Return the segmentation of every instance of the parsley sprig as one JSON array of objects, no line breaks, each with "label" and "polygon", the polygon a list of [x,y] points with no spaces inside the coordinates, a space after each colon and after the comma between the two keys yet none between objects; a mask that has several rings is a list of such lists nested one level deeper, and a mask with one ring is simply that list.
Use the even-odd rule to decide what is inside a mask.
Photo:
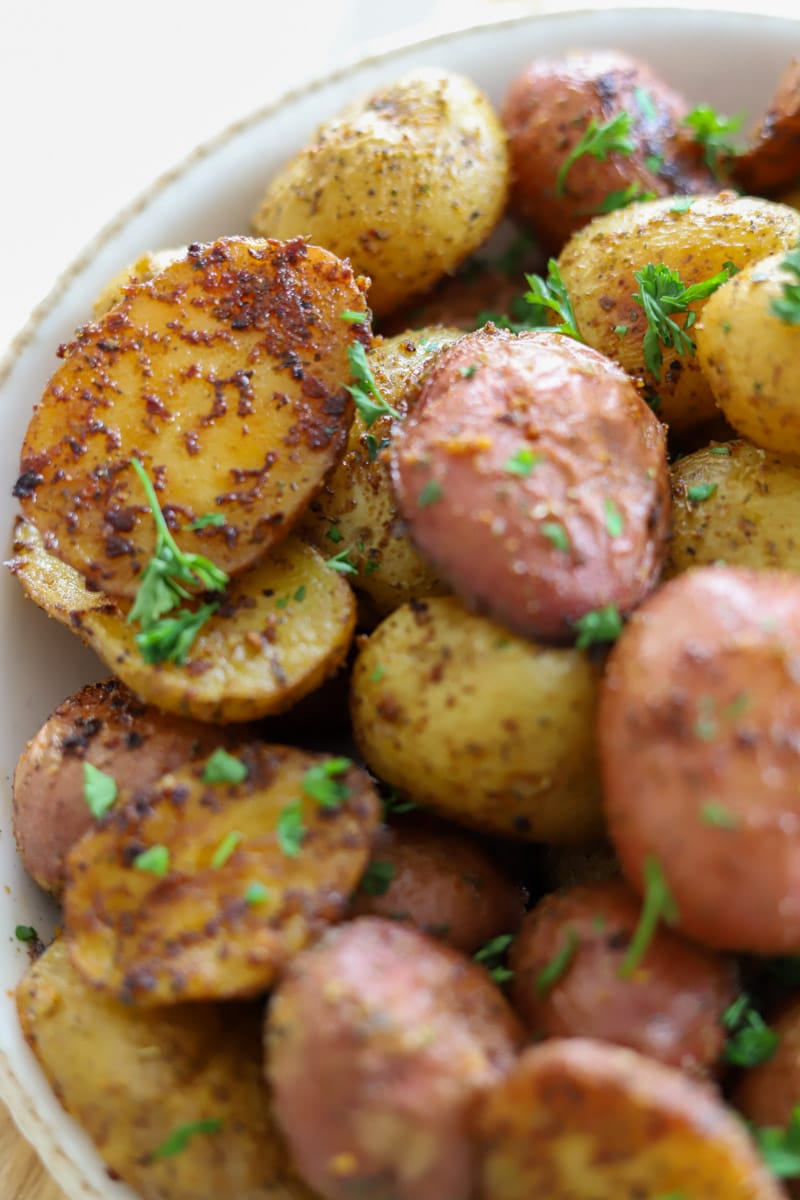
[{"label": "parsley sprig", "polygon": [[[647,329],[642,342],[647,369],[659,380],[663,358],[661,346],[672,348],[680,355],[694,355],[696,344],[687,332],[695,322],[697,313],[687,308],[692,302],[707,298],[738,270],[732,262],[726,262],[721,271],[708,279],[686,287],[677,272],[662,263],[649,263],[640,271],[633,273],[640,290],[633,294],[633,300],[643,308],[647,321]],[[686,313],[683,325],[679,325],[672,317],[680,313]]]},{"label": "parsley sprig", "polygon": [[759,1012],[752,1006],[750,996],[743,992],[722,1016],[722,1025],[729,1033],[723,1053],[723,1061],[744,1068],[752,1068],[771,1059],[777,1048],[779,1040],[778,1034],[768,1026]]},{"label": "parsley sprig", "polygon": [[752,1132],[762,1157],[772,1174],[779,1178],[790,1179],[800,1177],[800,1105],[794,1107],[790,1120],[786,1128],[776,1127],[754,1128]]},{"label": "parsley sprig", "polygon": [[646,859],[644,866],[644,896],[639,921],[619,971],[620,977],[627,978],[633,975],[640,965],[662,920],[671,925],[675,924],[679,918],[678,909],[662,870],[660,863],[652,856]]},{"label": "parsley sprig", "polygon": [[772,297],[770,305],[770,312],[786,324],[796,325],[800,324],[800,245],[787,254],[780,264],[783,269],[794,275],[796,282],[783,282],[782,287],[782,297]]},{"label": "parsley sprig", "polygon": [[629,136],[633,123],[632,115],[623,111],[605,123],[599,124],[593,116],[584,133],[562,163],[557,175],[555,191],[557,196],[563,196],[565,192],[567,174],[578,159],[588,154],[598,160],[606,160],[611,153],[615,152],[629,157],[636,149],[635,141]]},{"label": "parsley sprig", "polygon": [[364,346],[359,342],[352,342],[347,349],[347,355],[353,379],[353,385],[347,388],[364,423],[368,428],[380,417],[388,413],[396,419],[402,419],[402,414],[388,403],[378,388],[372,373]]},{"label": "parsley sprig", "polygon": [[[554,312],[560,319],[560,323],[550,327],[579,341],[584,341],[578,331],[572,304],[555,259],[551,258],[548,262],[547,279],[535,274],[526,274],[525,278],[530,290],[525,293],[525,300],[533,306]],[[539,326],[549,325],[545,312],[538,321]]]},{"label": "parsley sprig", "polygon": [[487,941],[473,956],[474,961],[483,965],[495,983],[502,984],[508,982],[513,976],[513,972],[505,964],[505,958],[514,940],[514,935],[501,935]]},{"label": "parsley sprig", "polygon": [[745,116],[741,114],[730,117],[720,113],[708,105],[700,105],[691,110],[682,122],[691,130],[694,141],[704,149],[704,161],[715,176],[719,178],[724,160],[734,156],[741,151],[737,141],[730,136],[741,128]]}]

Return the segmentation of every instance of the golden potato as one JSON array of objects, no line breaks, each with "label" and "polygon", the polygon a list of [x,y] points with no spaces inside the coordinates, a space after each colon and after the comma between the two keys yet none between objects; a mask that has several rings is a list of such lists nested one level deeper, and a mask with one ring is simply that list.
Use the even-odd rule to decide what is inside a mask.
[{"label": "golden potato", "polygon": [[[794,245],[800,235],[800,212],[777,203],[727,192],[695,198],[687,209],[686,201],[667,198],[639,204],[594,219],[567,242],[558,261],[581,335],[592,346],[619,362],[646,390],[660,418],[677,434],[713,418],[717,413],[711,389],[694,354],[680,355],[662,344],[663,360],[658,376],[648,369],[643,342],[647,326],[644,310],[632,297],[640,290],[634,275],[650,264],[663,264],[677,273],[685,287],[707,280],[721,271],[728,260],[740,269],[753,261]],[[688,306],[691,312],[700,314],[706,301],[697,299]],[[680,326],[685,318],[679,313],[672,318]]]},{"label": "golden potato", "polygon": [[[734,430],[757,445],[799,462],[800,458],[800,305],[789,305],[789,320],[780,315],[786,306],[785,287],[797,288],[799,275],[786,265],[786,253],[776,253],[751,264],[721,287],[707,302],[696,332],[698,360],[719,407]],[[792,257],[800,270],[800,254]],[[797,324],[792,314],[797,311]]]},{"label": "golden potato", "polygon": [[718,562],[757,569],[782,568],[800,572],[800,467],[740,439],[706,447],[676,461],[671,468],[673,493],[673,532],[666,569],[668,574],[676,574],[693,566]]},{"label": "golden potato", "polygon": [[106,284],[96,298],[92,310],[93,318],[97,320],[123,300],[126,294],[125,289],[133,284],[150,279],[174,262],[186,256],[189,248],[184,247],[165,249],[157,251],[148,251],[116,273]]},{"label": "golden potato", "polygon": [[249,1200],[315,1200],[296,1176],[271,1115],[269,1095],[257,1050],[260,1037],[261,1006],[195,1004],[148,1011],[120,1004],[89,987],[70,963],[63,941],[55,941],[31,967],[17,989],[17,1006],[24,1034],[66,1111],[79,1121],[110,1171],[134,1188],[143,1200],[220,1200],[221,1196]]},{"label": "golden potato", "polygon": [[291,958],[342,914],[366,867],[380,819],[380,803],[368,776],[345,758],[332,758],[263,743],[239,747],[234,764],[245,773],[232,782],[210,780],[214,758],[182,767],[148,788],[137,789],[74,846],[67,857],[64,920],[71,960],[89,982],[121,1000],[145,1006],[251,995],[267,989]]},{"label": "golden potato", "polygon": [[367,764],[378,776],[418,802],[463,825],[506,836],[554,842],[581,842],[597,834],[601,828],[599,783],[594,734],[595,709],[600,669],[583,650],[542,646],[516,637],[494,622],[468,612],[454,597],[440,597],[403,606],[385,620],[362,646],[352,673],[351,713],[355,740]]},{"label": "golden potato", "polygon": [[78,332],[49,383],[27,429],[15,491],[24,513],[39,529],[49,550],[80,571],[91,585],[111,595],[133,598],[157,544],[157,526],[143,485],[132,467],[132,458],[142,464],[156,490],[158,503],[182,550],[206,556],[231,575],[252,564],[289,529],[318,488],[345,442],[353,407],[345,386],[351,375],[347,354],[356,328],[341,319],[342,310],[366,311],[362,286],[346,263],[300,239],[285,243],[244,238],[231,238],[189,248],[187,256],[153,277],[130,286],[118,306]]},{"label": "golden potato", "polygon": [[252,221],[255,232],[270,238],[289,238],[302,234],[351,262],[356,270],[370,276],[369,304],[378,317],[423,293],[467,258],[486,238],[502,216],[506,198],[508,166],[505,136],[493,107],[476,85],[461,75],[436,68],[419,68],[359,99],[318,128],[315,138],[273,178]]}]

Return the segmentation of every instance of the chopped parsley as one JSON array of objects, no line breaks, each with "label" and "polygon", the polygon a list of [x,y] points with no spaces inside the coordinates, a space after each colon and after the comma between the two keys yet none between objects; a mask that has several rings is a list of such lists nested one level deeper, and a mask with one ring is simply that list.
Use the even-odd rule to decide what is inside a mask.
[{"label": "chopped parsley", "polygon": [[361,881],[361,890],[371,895],[382,896],[388,891],[395,874],[395,869],[393,864],[389,862],[372,861],[369,865]]},{"label": "chopped parsley", "polygon": [[225,517],[222,513],[214,512],[209,512],[202,515],[183,528],[185,532],[198,531],[208,527],[222,527],[225,523]]},{"label": "chopped parsley", "polygon": [[227,863],[233,853],[242,840],[243,835],[237,831],[229,831],[217,847],[211,859],[211,866],[215,869],[219,869]]},{"label": "chopped parsley", "polygon": [[739,819],[736,814],[724,805],[714,801],[704,803],[700,811],[700,816],[703,823],[711,827],[728,830],[735,830],[739,828]]},{"label": "chopped parsley", "polygon": [[284,806],[279,815],[277,826],[277,835],[280,848],[287,857],[294,858],[299,856],[307,830],[303,821],[302,802],[298,797]]},{"label": "chopped parsley", "polygon": [[564,975],[571,965],[575,954],[580,944],[579,936],[573,928],[567,928],[564,943],[547,964],[536,976],[535,985],[537,993],[541,996],[546,995],[551,989]]},{"label": "chopped parsley", "polygon": [[569,552],[571,545],[568,533],[565,528],[560,522],[554,521],[547,521],[542,523],[540,527],[543,534],[551,543],[556,549],[562,552]]},{"label": "chopped parsley", "polygon": [[[732,263],[726,262],[720,272],[708,279],[686,287],[677,272],[662,263],[649,263],[640,271],[633,272],[640,290],[633,294],[633,300],[643,308],[647,321],[647,327],[643,341],[645,363],[648,369],[656,378],[660,380],[663,358],[661,346],[672,348],[679,355],[694,354],[697,346],[687,332],[695,322],[697,313],[687,307],[693,302],[707,298],[737,271]],[[683,325],[679,325],[672,317],[679,313],[686,313]]]},{"label": "chopped parsley", "polygon": [[336,524],[332,524],[325,534],[327,539],[331,541],[335,544],[339,543],[343,540],[343,536]]},{"label": "chopped parsley", "polygon": [[25,943],[38,941],[38,933],[34,927],[25,925],[17,925],[15,929],[15,936],[17,940]]},{"label": "chopped parsley", "polygon": [[627,334],[629,327],[627,324],[619,324],[614,327],[614,331],[618,336],[623,337]]},{"label": "chopped parsley", "polygon": [[718,445],[710,448],[710,453],[719,456],[731,456],[731,448],[727,445]]},{"label": "chopped parsley", "polygon": [[466,379],[472,378],[476,373],[478,369],[477,364],[471,364],[467,366],[463,366],[459,368],[459,375]]},{"label": "chopped parsley", "polygon": [[583,649],[595,644],[613,642],[620,636],[623,626],[623,621],[618,609],[615,605],[609,605],[599,609],[591,610],[575,621],[574,626],[578,633],[575,644],[578,649]]},{"label": "chopped parsley", "polygon": [[794,276],[796,282],[783,282],[782,287],[782,296],[771,298],[770,307],[771,313],[787,324],[795,325],[800,324],[800,245],[787,254],[780,264],[783,269]]},{"label": "chopped parsley", "polygon": [[415,802],[400,796],[396,790],[391,788],[386,795],[382,797],[382,801],[384,816],[387,817],[392,814],[403,814],[416,809],[420,806]]},{"label": "chopped parsley", "polygon": [[548,271],[546,280],[535,274],[526,274],[529,291],[525,293],[525,300],[536,308],[552,311],[560,318],[560,324],[549,326],[545,312],[541,317],[531,318],[531,328],[534,321],[540,326],[547,326],[579,341],[584,341],[578,331],[572,304],[556,260],[551,257],[548,262]]},{"label": "chopped parsley", "polygon": [[686,492],[687,498],[691,503],[699,503],[704,501],[711,497],[716,491],[718,487],[718,482],[710,482],[701,484],[693,485],[688,487]]},{"label": "chopped parsley", "polygon": [[354,324],[362,324],[366,322],[367,318],[367,313],[353,310],[344,310],[339,314],[341,320]]},{"label": "chopped parsley", "polygon": [[621,112],[606,122],[599,125],[594,115],[590,120],[586,130],[567,156],[559,169],[556,179],[555,194],[562,197],[565,193],[567,175],[576,161],[587,154],[599,161],[605,161],[611,153],[618,153],[628,157],[636,150],[636,142],[629,136],[634,119],[629,113]]},{"label": "chopped parsley", "polygon": [[507,473],[521,477],[528,477],[544,458],[543,454],[533,451],[529,446],[523,446],[514,452],[503,465],[503,470]]},{"label": "chopped parsley", "polygon": [[639,85],[633,89],[633,96],[637,106],[641,114],[647,121],[654,122],[658,120],[658,110],[653,99],[652,95]]},{"label": "chopped parsley", "polygon": [[744,1068],[752,1068],[771,1059],[778,1048],[779,1037],[766,1023],[758,1011],[752,1007],[750,995],[743,992],[724,1013],[720,1022],[729,1034],[723,1052],[723,1061]]},{"label": "chopped parsley", "polygon": [[350,788],[339,778],[351,768],[352,760],[345,757],[336,757],[314,765],[306,771],[302,783],[303,792],[317,801],[323,808],[338,808],[350,795]]},{"label": "chopped parsley", "polygon": [[222,783],[237,784],[243,782],[248,773],[247,767],[237,758],[233,756],[219,746],[209,757],[206,761],[201,780],[205,783]]},{"label": "chopped parsley", "polygon": [[704,149],[704,161],[715,176],[719,177],[723,160],[739,153],[739,144],[730,137],[741,128],[744,118],[743,113],[729,118],[707,105],[700,105],[691,110],[683,120],[683,124],[691,130],[694,141]]},{"label": "chopped parsley", "polygon": [[505,966],[505,957],[514,939],[514,935],[501,935],[490,940],[473,955],[474,961],[485,966],[491,977],[497,983],[505,983],[513,977],[513,972]]},{"label": "chopped parsley", "polygon": [[248,886],[244,894],[244,900],[250,906],[257,906],[266,902],[271,894],[270,890],[260,881],[253,881]]},{"label": "chopped parsley", "polygon": [[639,920],[628,949],[619,970],[620,977],[627,978],[633,975],[640,965],[662,920],[673,926],[678,920],[679,915],[677,907],[658,860],[651,856],[646,859],[644,866],[644,896]]},{"label": "chopped parsley", "polygon": [[190,1142],[198,1135],[216,1133],[221,1131],[223,1127],[222,1119],[210,1118],[188,1123],[176,1127],[160,1145],[149,1155],[152,1162],[176,1156],[186,1150]]},{"label": "chopped parsley", "polygon": [[379,443],[373,434],[366,434],[366,440],[368,456],[368,461],[371,463],[375,461],[379,454],[391,444],[391,438],[383,438]]},{"label": "chopped parsley", "polygon": [[369,677],[370,682],[375,683],[381,682],[385,676],[386,672],[386,668],[381,664],[377,664]]},{"label": "chopped parsley", "polygon": [[331,569],[346,575],[358,575],[358,569],[350,560],[351,549],[346,549],[326,560],[326,565]]},{"label": "chopped parsley", "polygon": [[775,1177],[788,1179],[800,1177],[800,1105],[794,1107],[790,1120],[786,1128],[776,1127],[755,1127],[751,1131],[765,1164]]},{"label": "chopped parsley", "polygon": [[83,762],[83,795],[92,815],[96,819],[101,818],[113,805],[117,797],[118,790],[115,778],[101,771],[88,761]]},{"label": "chopped parsley", "polygon": [[425,485],[420,492],[417,499],[417,506],[420,508],[426,507],[442,498],[443,492],[441,485],[435,479],[431,479]]},{"label": "chopped parsley", "polygon": [[134,869],[161,877],[166,876],[170,866],[170,853],[167,847],[160,844],[156,844],[136,856],[133,860]]},{"label": "chopped parsley", "polygon": [[614,539],[619,538],[622,534],[624,530],[624,519],[613,499],[606,498],[604,504],[606,529],[610,537]]},{"label": "chopped parsley", "polygon": [[670,211],[678,213],[683,213],[689,210],[692,206],[697,198],[695,195],[681,195],[673,198],[673,202],[670,206]]},{"label": "chopped parsley", "polygon": [[625,189],[613,191],[607,194],[594,211],[598,215],[608,213],[622,209],[636,202],[645,202],[656,198],[656,192],[643,190],[636,182],[632,182]]},{"label": "chopped parsley", "polygon": [[353,342],[346,348],[354,385],[346,387],[354,401],[357,410],[368,429],[379,417],[389,414],[397,419],[401,419],[402,414],[388,403],[379,390],[373,376],[364,347],[360,342]]}]

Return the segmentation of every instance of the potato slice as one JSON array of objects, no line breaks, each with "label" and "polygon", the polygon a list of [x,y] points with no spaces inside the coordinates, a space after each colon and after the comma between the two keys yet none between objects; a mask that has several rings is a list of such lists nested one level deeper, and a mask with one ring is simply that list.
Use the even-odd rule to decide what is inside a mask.
[{"label": "potato slice", "polygon": [[293,537],[289,537],[258,565],[232,582],[218,611],[202,626],[184,665],[146,663],[136,645],[134,627],[125,621],[126,604],[118,605],[97,593],[90,592],[75,570],[47,553],[35,528],[24,520],[17,523],[11,567],[28,595],[51,615],[76,631],[141,700],[178,715],[219,723],[247,721],[286,710],[323,683],[345,660],[355,626],[355,600],[350,587],[338,573],[328,568],[320,553]]},{"label": "potato slice", "polygon": [[[115,810],[77,843],[67,857],[64,914],[70,952],[75,965],[91,983],[125,1001],[145,1005],[252,995],[269,987],[289,959],[342,915],[368,863],[381,812],[378,796],[367,775],[344,760],[253,742],[236,754],[248,773],[242,783],[206,783],[203,764],[190,764],[166,776],[149,789],[139,790],[124,808]],[[317,800],[318,788],[325,785],[335,794],[330,805]]]},{"label": "potato slice", "polygon": [[706,1086],[693,1082],[676,1070],[629,1050],[582,1038],[556,1039],[527,1050],[504,1081],[488,1095],[478,1116],[479,1137],[485,1147],[483,1200],[531,1200],[532,1196],[553,1200],[679,1200],[781,1200],[785,1193],[765,1168],[741,1121]]},{"label": "potato slice", "polygon": [[97,320],[124,299],[128,287],[138,282],[148,280],[168,267],[174,262],[185,257],[189,248],[185,246],[170,248],[153,251],[146,251],[135,260],[129,263],[109,279],[97,296],[92,307],[93,318]]},{"label": "potato slice", "polygon": [[138,1010],[118,1004],[88,986],[71,965],[63,942],[56,940],[32,966],[18,988],[17,1003],[24,1034],[64,1107],[83,1127],[111,1172],[132,1186],[144,1200],[211,1200],[235,1196],[239,1200],[313,1200],[312,1194],[294,1174],[279,1133],[270,1116],[270,1096],[262,1074],[259,1048],[261,1005],[186,1005],[157,1010]]},{"label": "potato slice", "polygon": [[[344,386],[351,377],[346,353],[355,328],[340,318],[343,310],[366,312],[362,282],[335,256],[298,238],[288,243],[231,237],[208,245],[191,245],[186,256],[155,276],[132,284],[119,304],[94,323],[84,326],[63,352],[64,362],[52,377],[28,427],[15,491],[26,514],[41,530],[48,548],[80,571],[91,585],[116,596],[132,597],[156,543],[156,528],[140,481],[129,464],[139,458],[156,485],[160,504],[184,551],[204,554],[231,575],[250,565],[287,532],[342,449],[352,416],[352,403]],[[222,515],[225,523],[192,531],[186,527],[207,514]]]}]

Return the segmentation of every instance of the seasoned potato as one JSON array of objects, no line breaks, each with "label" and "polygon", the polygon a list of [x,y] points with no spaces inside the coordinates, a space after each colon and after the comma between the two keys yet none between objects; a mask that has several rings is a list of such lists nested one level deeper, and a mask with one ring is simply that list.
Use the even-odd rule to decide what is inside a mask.
[{"label": "seasoned potato", "polygon": [[634,608],[658,581],[669,527],[669,485],[663,430],[623,372],[608,359],[562,333],[539,329],[516,334],[489,326],[459,339],[441,352],[424,381],[415,410],[394,437],[393,478],[401,512],[417,545],[462,599],[525,637],[574,640],[576,622],[590,611],[613,605],[626,612]]},{"label": "seasoned potato", "polygon": [[86,686],[60,704],[28,744],[17,762],[13,781],[14,833],[25,867],[39,885],[57,894],[63,885],[64,855],[94,821],[84,793],[84,762],[113,777],[119,793],[147,787],[165,773],[187,762],[206,756],[219,746],[228,747],[247,736],[247,728],[239,727],[231,734],[226,728],[178,718],[141,703],[119,680],[113,678]]},{"label": "seasoned potato", "polygon": [[24,1034],[66,1111],[74,1116],[92,1140],[110,1173],[131,1185],[144,1200],[219,1200],[224,1197],[252,1200],[313,1200],[313,1196],[296,1176],[270,1112],[270,1098],[254,1047],[259,1043],[260,1006],[195,1004],[148,1011],[119,1004],[88,986],[70,963],[64,943],[56,940],[32,966],[18,987],[17,1005]]},{"label": "seasoned potato", "polygon": [[367,775],[345,759],[330,758],[279,746],[255,742],[238,750],[237,760],[247,771],[240,783],[207,781],[208,763],[183,766],[147,789],[138,788],[72,848],[67,858],[64,917],[71,958],[88,982],[125,1002],[148,1006],[188,1000],[248,996],[265,990],[284,969],[288,960],[343,914],[368,862],[380,815],[379,799]]},{"label": "seasoned potato", "polygon": [[[446,589],[403,531],[389,473],[387,448],[391,445],[394,423],[391,414],[380,415],[369,426],[358,412],[351,427],[345,452],[299,526],[299,533],[328,557],[344,549],[357,573],[347,576],[354,588],[369,595],[375,615],[384,616],[409,599],[444,593]],[[423,375],[440,348],[451,343],[462,334],[459,329],[431,326],[417,332],[406,331],[392,338],[378,341],[367,357],[373,378],[384,400],[404,418],[416,402]]]},{"label": "seasoned potato", "polygon": [[641,901],[625,882],[618,880],[585,884],[545,896],[525,918],[510,950],[509,966],[513,973],[509,998],[531,1034],[540,1037],[585,1037],[622,1045],[699,1077],[713,1068],[721,1056],[726,1036],[720,1019],[738,995],[737,978],[733,963],[715,952],[701,948],[661,926],[640,955],[633,939],[641,918]]},{"label": "seasoned potato", "polygon": [[[766,1061],[742,1073],[733,1092],[733,1101],[746,1119],[757,1127],[786,1128],[791,1124],[800,1099],[800,999],[795,998],[784,1005],[779,1013],[770,1020],[770,1027],[779,1038],[774,1054]],[[800,1180],[786,1181],[789,1194],[794,1197],[800,1197]]]},{"label": "seasoned potato", "polygon": [[780,1200],[785,1194],[763,1164],[741,1121],[708,1087],[631,1050],[580,1038],[556,1039],[527,1049],[509,1075],[486,1096],[478,1116],[478,1134],[484,1150],[482,1198],[489,1200],[635,1200]]},{"label": "seasoned potato", "polygon": [[709,566],[696,568],[670,580],[636,612],[611,652],[602,686],[597,725],[609,833],[625,871],[637,889],[670,896],[666,909],[687,935],[709,946],[762,954],[800,953],[800,906],[797,881],[800,852],[800,759],[796,742],[800,716],[800,578],[787,572]]},{"label": "seasoned potato", "polygon": [[317,946],[297,958],[272,997],[267,1024],[267,1075],[273,1090],[275,1116],[287,1139],[298,1173],[325,1200],[349,1200],[358,1195],[407,1200],[471,1200],[477,1187],[477,1156],[467,1123],[477,1096],[510,1069],[522,1032],[502,995],[480,966],[419,933],[376,918],[362,918],[331,931]]},{"label": "seasoned potato", "polygon": [[317,551],[292,536],[284,540],[260,564],[231,582],[221,605],[200,630],[184,664],[146,662],[136,644],[133,627],[125,620],[126,605],[116,605],[100,593],[89,591],[76,571],[45,551],[36,529],[22,519],[16,526],[12,568],[27,594],[51,615],[77,632],[141,700],[178,715],[220,723],[248,721],[285,710],[318,687],[346,658],[355,626],[355,605],[351,589],[336,571],[328,569]]},{"label": "seasoned potato", "polygon": [[[725,192],[695,199],[688,209],[670,198],[639,204],[592,220],[566,244],[557,262],[572,302],[578,330],[589,344],[617,361],[648,390],[660,418],[678,435],[717,416],[712,391],[696,357],[662,346],[663,358],[659,376],[647,369],[643,341],[647,326],[644,310],[633,298],[640,288],[634,276],[649,264],[662,264],[677,273],[685,287],[707,280],[721,271],[728,260],[740,270],[751,262],[794,245],[800,235],[800,214],[786,205]],[[697,300],[688,305],[690,312],[701,314],[707,301]],[[684,320],[680,313],[674,319],[679,326]]]},{"label": "seasoned potato", "polygon": [[471,956],[493,938],[517,931],[525,911],[526,893],[493,859],[478,839],[451,826],[410,818],[382,831],[374,849],[373,858],[351,908],[352,915],[377,915],[414,927]]},{"label": "seasoned potato", "polygon": [[[547,249],[557,253],[570,235],[597,214],[624,206],[631,198],[665,196],[678,192],[695,192],[714,188],[713,178],[679,136],[679,124],[689,105],[645,64],[617,51],[574,52],[561,59],[536,59],[512,81],[503,105],[502,118],[508,135],[512,174],[511,207],[518,217],[527,219]],[[579,151],[592,132],[613,122],[620,125],[613,147],[601,154]]]},{"label": "seasoned potato", "polygon": [[[156,488],[158,501],[183,550],[203,554],[231,575],[250,565],[287,532],[320,485],[344,445],[353,407],[345,386],[350,374],[346,351],[356,328],[340,319],[344,309],[366,312],[362,285],[346,263],[300,239],[286,243],[234,237],[190,247],[187,256],[151,278],[131,286],[118,306],[78,332],[48,385],[27,429],[15,491],[24,513],[41,532],[49,550],[77,569],[93,587],[116,596],[133,597],[156,544],[156,522],[130,460],[142,462]],[[211,514],[225,517],[222,525],[189,526]]]},{"label": "seasoned potato", "polygon": [[776,92],[754,135],[746,152],[736,157],[732,164],[734,177],[744,190],[759,195],[772,195],[795,182],[800,174],[800,58],[796,57],[790,61],[779,81]]},{"label": "seasoned potato", "polygon": [[376,316],[381,316],[423,293],[454,269],[485,240],[501,217],[506,201],[508,164],[504,132],[490,103],[476,85],[461,75],[436,68],[419,68],[359,99],[318,129],[314,139],[273,178],[252,221],[256,232],[266,237],[287,238],[302,234],[351,262],[356,270],[370,276],[369,303]]},{"label": "seasoned potato", "polygon": [[736,431],[757,445],[798,461],[800,457],[800,325],[784,320],[772,307],[784,301],[784,286],[797,286],[798,276],[784,265],[785,253],[778,253],[757,261],[728,281],[708,301],[696,330],[698,360],[720,409]]},{"label": "seasoned potato", "polygon": [[443,597],[404,606],[385,620],[362,646],[352,673],[351,711],[354,737],[366,762],[379,777],[452,821],[484,831],[517,838],[567,843],[584,841],[601,831],[594,727],[599,668],[584,651],[530,644],[489,620],[469,613],[455,598]]},{"label": "seasoned potato", "polygon": [[782,568],[800,572],[800,467],[740,439],[699,450],[676,461],[672,467],[673,505],[673,530],[666,571],[675,574],[692,566],[722,561],[728,564],[756,569]]},{"label": "seasoned potato", "polygon": [[182,247],[146,252],[118,272],[108,281],[95,300],[92,311],[94,319],[98,319],[124,299],[126,293],[125,289],[135,283],[147,280],[158,274],[174,262],[186,256],[189,247]]}]

